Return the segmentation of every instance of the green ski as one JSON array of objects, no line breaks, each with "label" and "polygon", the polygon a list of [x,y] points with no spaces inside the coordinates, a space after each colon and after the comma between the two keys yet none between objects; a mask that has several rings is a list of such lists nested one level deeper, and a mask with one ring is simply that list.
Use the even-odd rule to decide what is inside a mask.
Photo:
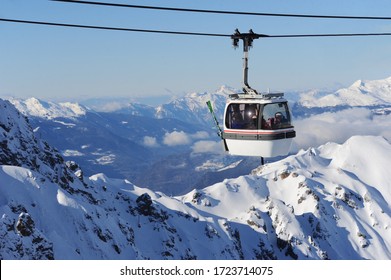
[{"label": "green ski", "polygon": [[218,131],[217,133],[219,137],[223,139],[222,136],[223,133],[219,125],[219,123],[217,119],[212,106],[211,101],[207,101],[206,103],[209,109],[209,110],[213,117],[216,127]]}]

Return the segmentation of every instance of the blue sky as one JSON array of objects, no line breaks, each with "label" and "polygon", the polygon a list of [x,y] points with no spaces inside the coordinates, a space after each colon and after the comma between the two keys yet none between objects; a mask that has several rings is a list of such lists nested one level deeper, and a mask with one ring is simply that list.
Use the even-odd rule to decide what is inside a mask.
[{"label": "blue sky", "polygon": [[[242,49],[233,49],[229,38],[165,35],[107,31],[28,25],[0,22],[0,96],[35,97],[50,100],[78,100],[97,97],[158,97],[196,91],[212,91],[225,84],[240,89],[242,80]],[[358,79],[379,79],[391,76],[391,37],[285,39],[257,39],[250,53],[249,85],[259,90],[305,90],[315,88],[336,88],[349,85]],[[243,32],[253,29],[255,33],[274,34],[355,33],[391,32],[391,21],[367,21],[285,18],[185,13],[96,6],[63,3],[40,0],[0,0],[0,18],[133,28],[232,34],[236,28]],[[345,1],[283,0],[264,1],[252,0],[196,0],[191,1],[147,0],[142,1],[104,0],[106,2],[204,9],[283,13],[377,16],[391,16],[391,1],[381,0],[349,0]]]}]

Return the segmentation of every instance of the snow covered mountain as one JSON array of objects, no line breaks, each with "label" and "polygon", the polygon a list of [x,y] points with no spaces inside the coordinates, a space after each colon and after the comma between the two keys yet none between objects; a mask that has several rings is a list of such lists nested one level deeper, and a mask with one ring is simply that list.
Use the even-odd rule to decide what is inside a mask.
[{"label": "snow covered mountain", "polygon": [[338,90],[335,92],[326,94],[313,91],[303,94],[300,99],[300,104],[305,107],[311,108],[316,107],[350,106],[378,106],[391,105],[391,77],[384,79],[368,81],[359,80],[353,83],[350,87]]},{"label": "snow covered mountain", "polygon": [[226,100],[230,94],[237,93],[236,90],[227,86],[223,86],[214,93],[207,92],[201,93],[190,93],[182,97],[157,107],[155,115],[158,118],[177,118],[189,123],[197,123],[206,124],[210,126],[213,122],[209,112],[206,107],[206,102],[210,100],[212,103],[217,116],[222,118],[224,111]]},{"label": "snow covered mountain", "polygon": [[[125,118],[115,119],[109,118],[103,113],[97,113],[81,105],[74,103],[61,103],[47,102],[33,98],[25,100],[15,99],[8,100],[22,113],[28,117],[36,135],[42,137],[53,146],[57,148],[66,159],[71,160],[77,160],[84,168],[86,174],[93,174],[97,172],[104,172],[111,176],[129,178],[134,178],[136,171],[141,169],[146,166],[147,160],[151,154],[144,146],[128,136],[130,133],[124,134],[127,130],[123,128],[128,125],[129,120]],[[126,172],[124,164],[133,161],[140,163]],[[133,133],[138,130],[136,128],[128,130]],[[108,167],[112,162],[116,162],[116,164]]]},{"label": "snow covered mountain", "polygon": [[0,163],[4,165],[20,166],[39,173],[53,181],[60,184],[64,181],[63,177],[70,178],[68,170],[64,164],[64,160],[56,150],[40,139],[35,137],[32,129],[25,116],[15,109],[15,107],[7,101],[0,100],[0,106],[1,110],[0,119]]},{"label": "snow covered mountain", "polygon": [[[216,182],[225,176],[237,176],[248,173],[248,170],[257,167],[257,162],[253,160],[228,157],[224,153],[215,132],[212,119],[205,103],[210,99],[215,101],[217,112],[222,116],[224,109],[226,94],[230,90],[223,86],[216,94],[190,94],[185,97],[156,109],[168,116],[155,117],[155,108],[138,104],[128,104],[123,108],[114,112],[96,112],[76,103],[61,103],[47,102],[33,98],[25,100],[17,99],[8,100],[30,119],[30,123],[36,134],[58,149],[66,160],[77,161],[87,175],[103,173],[110,177],[127,179],[140,186],[147,187],[174,195],[186,193],[196,187],[203,187]],[[207,151],[200,151],[200,146],[209,147]],[[238,161],[242,163],[235,165],[231,165]]]},{"label": "snow covered mountain", "polygon": [[39,117],[47,119],[64,118],[75,118],[86,115],[89,109],[83,106],[76,103],[66,102],[60,103],[48,102],[34,98],[29,98],[25,100],[15,98],[11,98],[9,101],[23,114],[29,116]]},{"label": "snow covered mountain", "polygon": [[227,97],[231,94],[239,92],[237,90],[228,86],[222,86],[214,92],[192,92],[178,98],[171,98],[172,100],[156,106],[152,106],[128,100],[115,98],[111,99],[107,98],[88,100],[81,102],[84,104],[98,112],[113,113],[117,113],[137,116],[154,117],[160,119],[178,119],[184,122],[195,124],[206,124],[209,126],[213,123],[205,102],[211,100],[217,115],[222,118]]},{"label": "snow covered mountain", "polygon": [[101,173],[86,178],[76,162],[64,162],[60,154],[36,137],[26,119],[17,112],[8,102],[0,100],[0,141],[1,145],[0,166],[0,259],[391,259],[391,190],[391,182],[388,168],[391,164],[391,144],[383,138],[371,136],[356,136],[341,145],[330,143],[315,149],[304,150],[283,160],[260,167],[250,175],[225,180],[204,189],[194,190],[186,195],[173,197],[136,186],[127,180],[109,178]]}]

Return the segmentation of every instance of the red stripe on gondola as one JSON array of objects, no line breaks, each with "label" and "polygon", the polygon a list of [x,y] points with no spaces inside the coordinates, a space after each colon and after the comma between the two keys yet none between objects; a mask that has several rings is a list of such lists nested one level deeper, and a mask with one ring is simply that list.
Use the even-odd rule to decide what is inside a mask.
[{"label": "red stripe on gondola", "polygon": [[291,129],[288,130],[284,130],[272,131],[257,131],[239,130],[224,130],[224,133],[241,134],[258,135],[267,135],[283,133],[295,131]]}]

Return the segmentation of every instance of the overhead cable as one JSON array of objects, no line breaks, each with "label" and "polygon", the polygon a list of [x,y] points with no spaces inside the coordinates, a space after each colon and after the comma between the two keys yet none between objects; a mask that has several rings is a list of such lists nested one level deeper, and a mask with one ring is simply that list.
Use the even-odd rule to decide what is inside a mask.
[{"label": "overhead cable", "polygon": [[221,37],[230,37],[231,35],[224,34],[208,33],[189,32],[173,31],[158,30],[140,29],[131,28],[113,27],[102,26],[88,25],[62,23],[49,22],[37,21],[22,20],[14,19],[0,18],[0,21],[7,22],[26,24],[41,25],[53,26],[66,27],[74,28],[97,29],[101,30],[122,31],[132,32],[155,33],[167,34],[182,35],[206,36]]},{"label": "overhead cable", "polygon": [[[5,22],[25,24],[36,25],[55,26],[59,27],[74,28],[95,29],[99,30],[120,31],[130,32],[153,33],[163,34],[180,35],[200,36],[221,37],[228,37],[232,38],[233,34],[210,33],[194,32],[161,30],[129,28],[87,25],[74,24],[39,21],[22,20],[16,19],[0,18],[0,22]],[[326,37],[351,37],[374,36],[391,36],[391,33],[345,33],[323,34],[293,34],[271,35],[262,34],[254,33],[258,38],[285,38]]]},{"label": "overhead cable", "polygon": [[294,34],[274,35],[270,35],[262,36],[260,37],[271,38],[294,38],[323,37],[356,37],[375,36],[391,36],[391,33],[332,33],[330,34]]},{"label": "overhead cable", "polygon": [[160,10],[182,12],[204,13],[219,14],[237,15],[248,16],[257,16],[280,17],[309,18],[332,19],[364,20],[391,20],[391,17],[373,16],[360,16],[338,15],[322,15],[300,14],[269,13],[253,12],[232,11],[218,10],[195,9],[183,8],[167,7],[155,6],[135,5],[129,4],[111,3],[91,1],[64,0],[52,0],[50,1],[59,2],[74,3],[79,4],[94,5],[107,6],[127,8],[146,9],[155,10]]}]

